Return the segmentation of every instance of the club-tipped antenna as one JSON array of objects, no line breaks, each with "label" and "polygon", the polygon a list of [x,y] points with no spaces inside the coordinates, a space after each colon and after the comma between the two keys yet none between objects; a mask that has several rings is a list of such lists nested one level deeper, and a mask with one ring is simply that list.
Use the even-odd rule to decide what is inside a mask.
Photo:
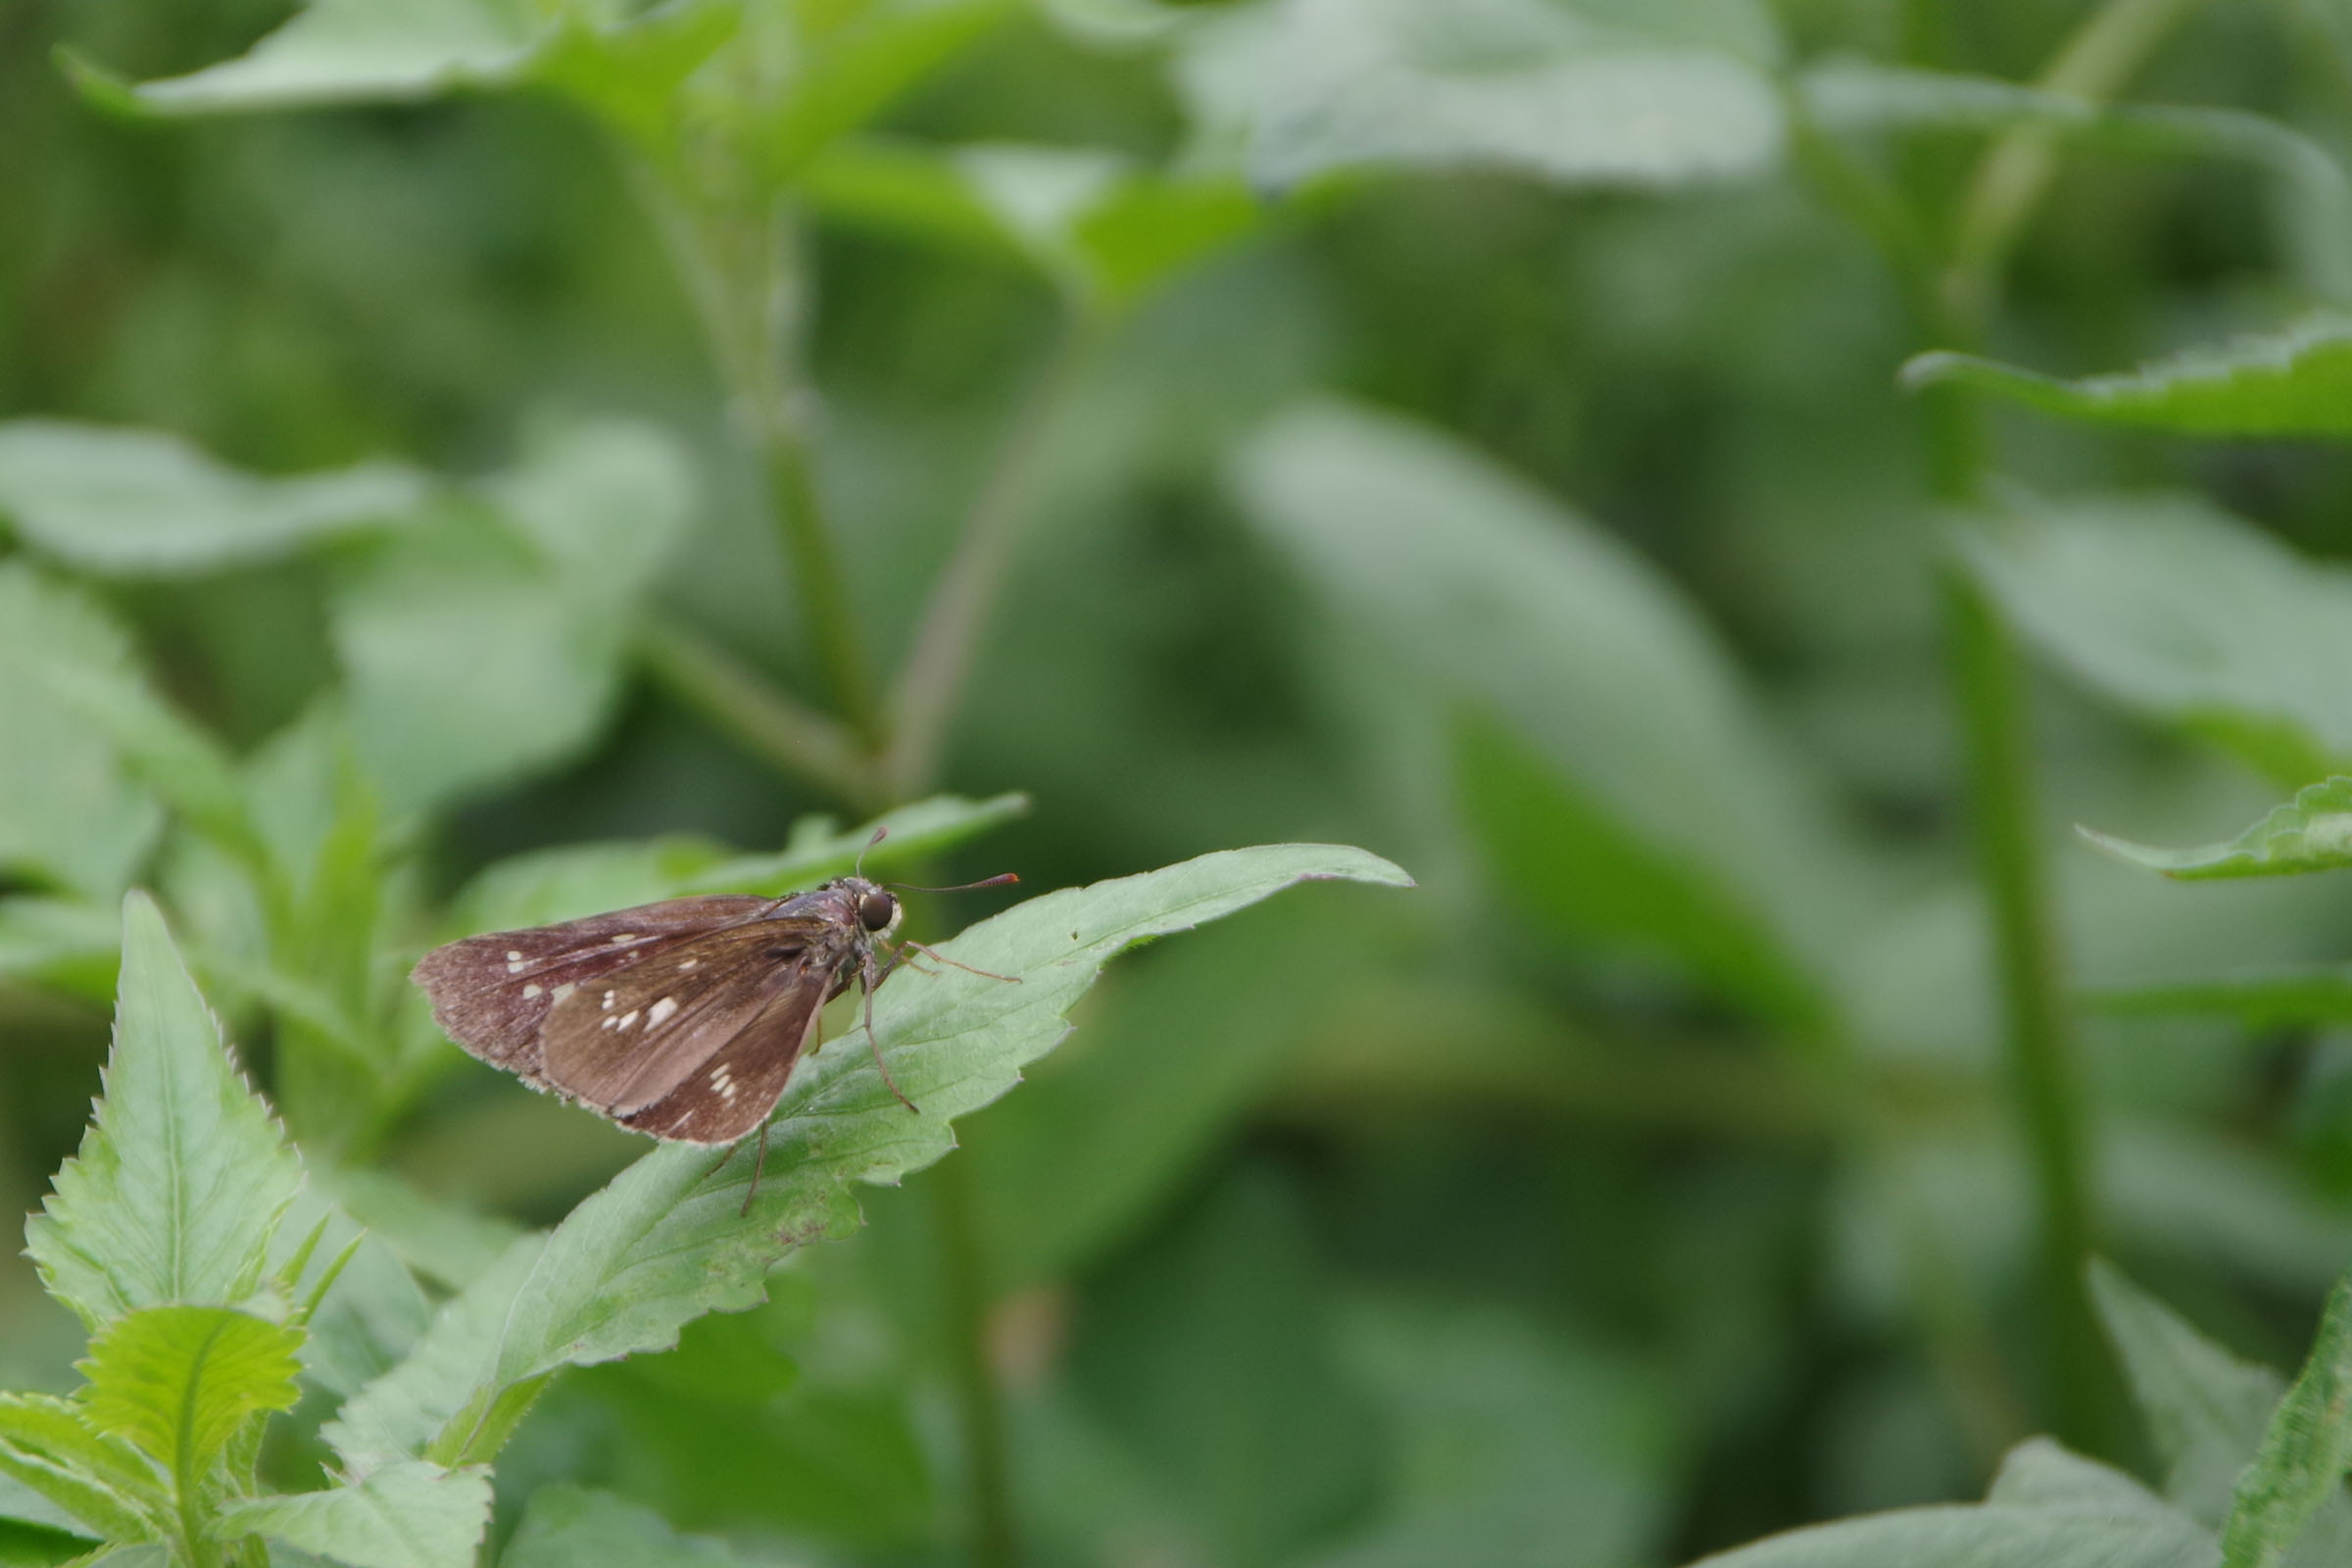
[{"label": "club-tipped antenna", "polygon": [[883,884],[895,890],[933,893],[975,890],[1017,883],[1019,879],[1015,873],[1008,872],[971,883],[942,887],[931,887],[904,884]]},{"label": "club-tipped antenna", "polygon": [[878,824],[864,846],[859,853],[854,867],[854,875],[862,877],[862,864],[867,853],[887,836],[887,824]]}]

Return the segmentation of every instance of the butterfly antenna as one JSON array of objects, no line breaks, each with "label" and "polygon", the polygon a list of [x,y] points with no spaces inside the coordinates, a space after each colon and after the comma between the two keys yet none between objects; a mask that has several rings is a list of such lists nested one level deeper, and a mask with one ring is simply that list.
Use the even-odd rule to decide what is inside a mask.
[{"label": "butterfly antenna", "polygon": [[863,860],[870,850],[887,836],[888,829],[886,824],[877,825],[865,845],[860,851],[855,865],[853,874],[861,877]]},{"label": "butterfly antenna", "polygon": [[894,890],[933,893],[974,890],[1018,883],[1017,874],[1008,872],[971,883],[943,887],[931,887],[904,884],[884,884]]}]

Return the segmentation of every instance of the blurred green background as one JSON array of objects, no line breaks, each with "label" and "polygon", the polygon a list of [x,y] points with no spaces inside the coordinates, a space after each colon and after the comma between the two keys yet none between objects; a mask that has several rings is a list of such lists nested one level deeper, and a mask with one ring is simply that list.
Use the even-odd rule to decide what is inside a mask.
[{"label": "blurred green background", "polygon": [[[2352,752],[2335,575],[2295,561],[2352,551],[2352,469],[2340,448],[2118,433],[1897,389],[1912,353],[1972,346],[2061,375],[2107,370],[2352,296],[2352,237],[2332,158],[2352,124],[2352,13],[2334,1],[1783,0],[972,4],[824,0],[574,9],[560,51],[528,5],[394,9],[265,73],[125,102],[122,87],[234,59],[285,20],[277,3],[14,0],[1,15],[0,528],[0,1186],[28,1209],[79,1134],[104,1050],[116,896],[155,885],[310,1159],[443,1203],[409,1242],[460,1250],[560,1215],[644,1146],[419,1037],[398,978],[486,868],[556,846],[683,835],[754,850],[932,791],[1028,794],[1028,813],[924,866],[943,881],[1013,868],[1034,891],[1288,838],[1363,844],[1409,868],[1418,893],[1315,887],[1117,964],[1032,1083],[960,1128],[961,1152],[867,1204],[864,1234],[798,1256],[760,1312],[697,1324],[680,1352],[578,1373],[541,1405],[499,1470],[502,1500],[573,1479],[814,1562],[949,1562],[999,1505],[1025,1561],[1083,1564],[1667,1564],[1827,1515],[1977,1494],[2002,1449],[2034,1430],[2144,1469],[2114,1372],[2086,1366],[2036,1253],[2037,1199],[1970,826],[1950,530],[1972,506],[2041,521],[1959,555],[2024,647],[2021,721],[2061,1005],[2079,1059],[2089,1241],[2241,1354],[2291,1366],[2352,1241],[2352,1054],[2326,1018],[2111,1006],[2113,991],[2345,951],[2352,909],[2324,882],[2175,889],[2074,842],[2074,821],[2159,843],[2222,839]],[[373,800],[360,959],[290,954],[139,749],[42,682],[73,662],[128,670],[235,757],[265,830],[316,848],[355,789]],[[361,997],[406,1054],[363,1088],[288,1084],[283,972]],[[2137,27],[2084,91],[2197,110],[2034,142],[2036,109],[2008,100],[2105,22]],[[942,580],[975,590],[925,755],[867,764],[918,702],[889,684],[941,617]],[[78,1341],[17,1258],[0,1268],[0,1373],[62,1387]],[[2004,232],[1981,189],[1997,141],[2052,161]],[[916,931],[939,937],[995,906],[982,894],[922,903]],[[820,591],[783,514],[815,520],[839,557]],[[973,1420],[1007,1433],[994,1501]]]}]

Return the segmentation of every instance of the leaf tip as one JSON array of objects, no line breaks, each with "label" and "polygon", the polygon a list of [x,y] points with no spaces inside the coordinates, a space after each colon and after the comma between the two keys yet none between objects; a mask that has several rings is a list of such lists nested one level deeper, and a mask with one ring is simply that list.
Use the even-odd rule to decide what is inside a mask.
[{"label": "leaf tip", "polygon": [[1953,379],[1970,361],[1971,357],[1947,350],[1936,350],[1914,355],[1897,371],[1896,384],[1904,392],[1913,392]]},{"label": "leaf tip", "polygon": [[103,67],[74,47],[61,43],[52,49],[51,61],[88,105],[121,119],[144,120],[155,118],[153,111],[140,98],[133,84],[126,78]]},{"label": "leaf tip", "polygon": [[2099,831],[2083,824],[2077,824],[2076,833],[2086,843],[2109,857],[2142,869],[2156,872],[2169,878],[2180,879],[2190,867],[2180,853],[2142,844]]}]

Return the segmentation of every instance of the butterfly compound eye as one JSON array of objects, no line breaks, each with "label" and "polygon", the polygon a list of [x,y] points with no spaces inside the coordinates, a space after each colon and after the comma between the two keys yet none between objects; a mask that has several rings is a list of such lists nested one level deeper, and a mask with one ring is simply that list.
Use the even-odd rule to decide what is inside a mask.
[{"label": "butterfly compound eye", "polygon": [[861,925],[869,932],[877,932],[887,929],[897,914],[898,903],[892,894],[876,891],[864,895],[859,899],[858,917]]}]

